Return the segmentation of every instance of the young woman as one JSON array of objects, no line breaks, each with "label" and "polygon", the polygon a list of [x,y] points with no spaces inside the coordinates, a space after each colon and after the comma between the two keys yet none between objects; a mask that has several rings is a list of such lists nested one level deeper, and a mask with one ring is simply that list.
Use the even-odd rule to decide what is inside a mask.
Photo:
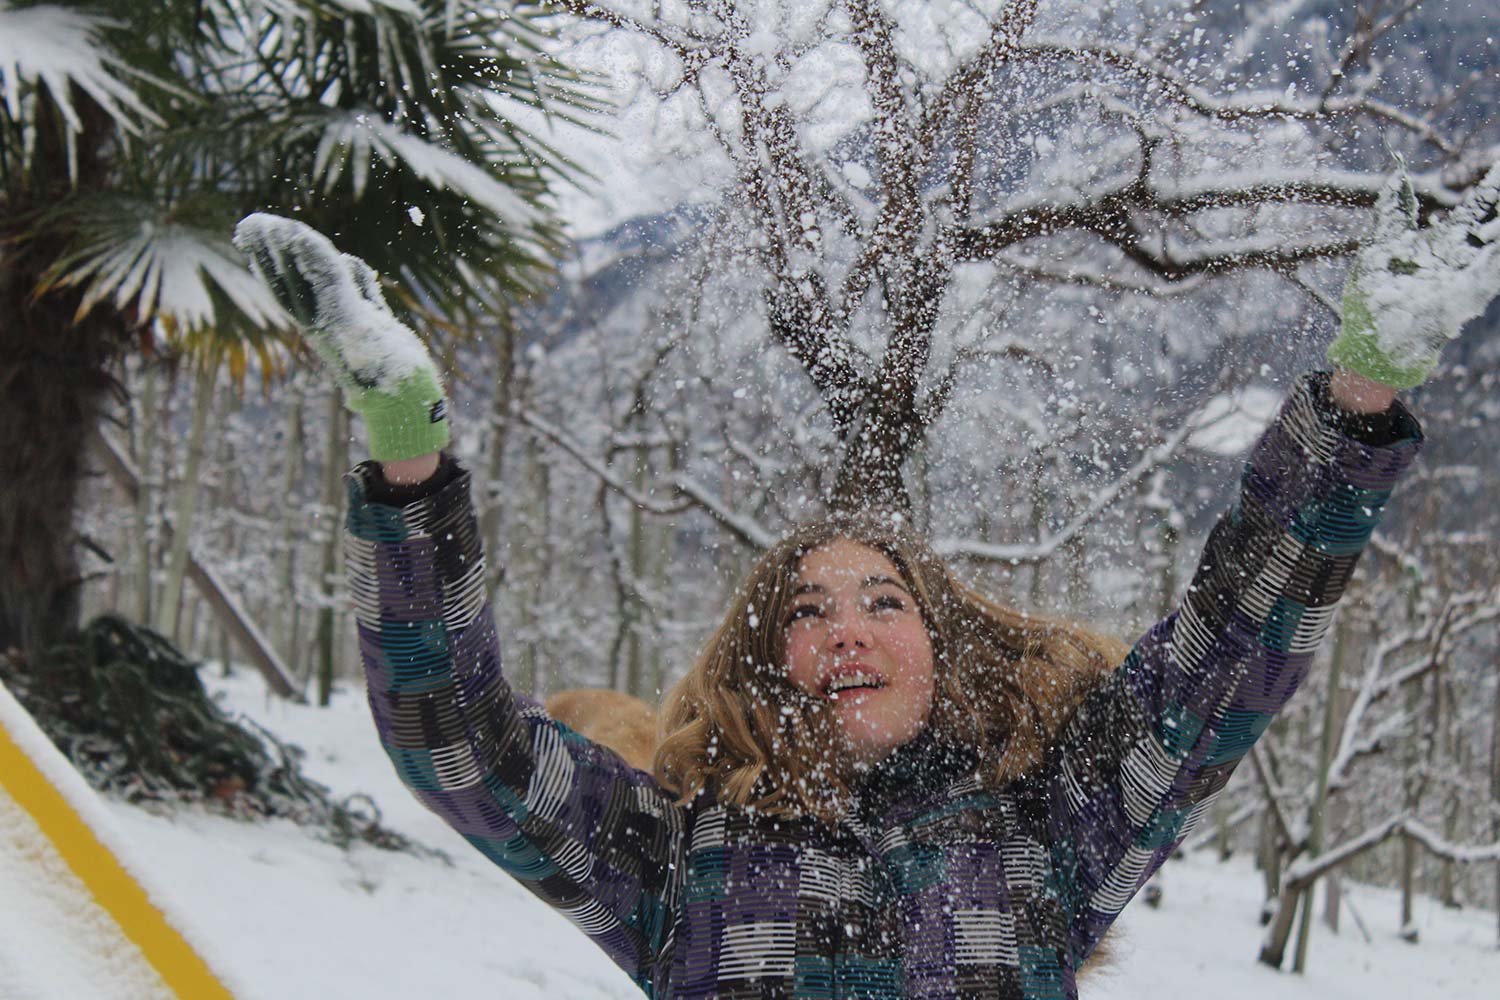
[{"label": "young woman", "polygon": [[1441,347],[1500,287],[1500,224],[1493,218],[1500,168],[1442,226],[1409,230],[1409,190],[1396,185],[1381,198],[1381,224],[1346,291],[1344,329],[1330,350],[1335,373],[1303,376],[1247,461],[1237,502],[1215,527],[1183,604],[1127,651],[1075,627],[1010,611],[961,584],[921,540],[879,512],[832,518],[797,530],[758,561],[699,660],[664,699],[662,742],[649,774],[549,719],[536,702],[513,692],[503,675],[466,471],[444,453],[448,419],[436,372],[419,343],[384,307],[373,272],[298,223],[259,215],[243,221],[236,238],[339,375],[351,407],[365,415],[373,458],[349,475],[348,566],[371,705],[381,741],[406,784],[476,848],[569,918],[653,998],[1074,998],[1077,971],[1121,909],[1207,810],[1239,761],[1296,689],[1394,484],[1416,456],[1422,433],[1394,393],[1427,377]]}]

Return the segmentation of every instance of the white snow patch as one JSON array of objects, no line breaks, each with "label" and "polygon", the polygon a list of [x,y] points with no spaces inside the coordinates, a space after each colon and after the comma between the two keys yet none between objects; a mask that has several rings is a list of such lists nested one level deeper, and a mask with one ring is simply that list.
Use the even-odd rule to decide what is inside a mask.
[{"label": "white snow patch", "polygon": [[[52,845],[50,839],[28,812],[0,789],[0,954],[0,995],[10,1000],[75,997],[148,998],[173,996],[159,976]],[[0,723],[10,738],[141,887],[166,918],[233,991],[244,985],[225,971],[226,967],[210,936],[202,934],[191,901],[200,911],[214,909],[211,899],[191,900],[191,894],[178,894],[154,875],[154,855],[127,832],[114,811],[84,780],[4,686],[0,684]]]},{"label": "white snow patch", "polygon": [[0,90],[12,119],[22,119],[22,84],[44,85],[71,132],[82,132],[83,126],[72,100],[71,86],[76,85],[110,115],[117,127],[128,133],[137,133],[136,120],[163,123],[117,75],[125,70],[100,37],[100,31],[115,24],[106,18],[46,3],[18,9],[0,1]]},{"label": "white snow patch", "polygon": [[1224,456],[1237,456],[1247,451],[1274,417],[1284,397],[1283,393],[1266,386],[1249,386],[1238,392],[1219,394],[1209,399],[1195,417],[1198,426],[1188,438],[1189,447]]},{"label": "white snow patch", "polygon": [[[1425,230],[1380,234],[1359,253],[1352,280],[1365,297],[1374,323],[1374,335],[1381,352],[1398,368],[1418,367],[1431,362],[1441,347],[1484,309],[1500,287],[1500,216],[1481,224],[1482,205],[1493,206],[1500,197],[1500,167],[1496,165],[1446,220]],[[1392,226],[1392,193],[1382,195],[1377,225]]]},{"label": "white snow patch", "polygon": [[[122,804],[111,804],[116,817],[145,849],[154,872],[190,901],[204,904],[198,928],[220,943],[238,978],[255,984],[244,999],[358,996],[364,1000],[456,995],[492,995],[514,1000],[638,1000],[640,992],[583,934],[478,855],[403,789],[377,743],[361,690],[338,689],[328,710],[270,699],[257,674],[245,667],[224,680],[205,670],[205,680],[229,710],[243,710],[283,738],[305,747],[307,772],[342,794],[365,791],[378,803],[389,826],[452,853],[454,865],[361,847],[344,852],[287,823],[247,824],[190,813],[168,820]],[[1110,937],[1114,953],[1109,966],[1084,980],[1082,994],[1092,1000],[1158,1000],[1165,972],[1215,1000],[1402,1000],[1430,996],[1469,1000],[1490,997],[1500,976],[1500,953],[1495,950],[1495,913],[1478,910],[1451,911],[1423,898],[1416,908],[1423,943],[1411,946],[1399,940],[1399,894],[1345,883],[1345,893],[1374,938],[1367,944],[1347,916],[1339,936],[1315,927],[1306,976],[1279,975],[1254,961],[1264,929],[1259,926],[1260,875],[1240,856],[1223,865],[1199,853],[1165,868],[1162,908],[1128,906]]]},{"label": "white snow patch", "polygon": [[33,819],[0,788],[0,914],[0,981],[9,1000],[45,1000],[51,998],[107,995],[122,998],[169,998],[173,995],[141,953],[93,898],[88,888],[68,866]]}]

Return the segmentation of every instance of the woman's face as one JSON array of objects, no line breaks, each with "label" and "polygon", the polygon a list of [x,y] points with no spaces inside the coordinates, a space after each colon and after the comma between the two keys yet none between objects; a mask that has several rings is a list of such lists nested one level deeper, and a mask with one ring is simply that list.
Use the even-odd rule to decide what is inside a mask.
[{"label": "woman's face", "polygon": [[784,628],[785,654],[790,680],[811,697],[827,701],[854,765],[866,768],[916,736],[927,722],[934,698],[933,645],[915,600],[894,564],[882,552],[846,539],[837,539],[808,553],[800,561]]}]

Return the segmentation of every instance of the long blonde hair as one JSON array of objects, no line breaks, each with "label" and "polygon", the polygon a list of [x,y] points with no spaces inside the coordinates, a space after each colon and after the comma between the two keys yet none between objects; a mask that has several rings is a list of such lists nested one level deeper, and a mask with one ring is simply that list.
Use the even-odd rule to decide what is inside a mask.
[{"label": "long blonde hair", "polygon": [[1047,747],[1082,699],[1126,656],[1126,645],[1065,621],[1026,614],[997,603],[959,581],[930,547],[893,515],[876,513],[834,516],[802,526],[763,554],[735,595],[728,612],[692,668],[663,698],[653,773],[684,804],[704,791],[722,802],[789,817],[809,815],[832,821],[848,800],[849,780],[829,754],[835,743],[831,717],[788,680],[782,628],[805,554],[842,537],[883,553],[895,565],[916,602],[933,643],[935,692],[928,726],[947,739],[972,747],[980,755],[982,780],[996,788],[1040,765]]}]

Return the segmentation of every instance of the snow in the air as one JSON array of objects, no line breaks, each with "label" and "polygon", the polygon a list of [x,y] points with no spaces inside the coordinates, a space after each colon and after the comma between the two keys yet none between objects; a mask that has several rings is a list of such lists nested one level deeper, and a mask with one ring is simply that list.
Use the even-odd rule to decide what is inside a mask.
[{"label": "snow in the air", "polygon": [[[294,705],[267,695],[262,681],[247,667],[222,680],[212,666],[203,672],[219,698],[307,751],[306,769],[338,794],[369,793],[390,826],[448,854],[452,863],[358,846],[344,852],[286,821],[252,825],[191,811],[159,816],[116,802],[110,810],[156,878],[167,884],[236,981],[252,984],[246,999],[287,1000],[349,996],[369,1000],[483,995],[518,1000],[633,1000],[643,994],[569,922],[538,901],[420,806],[399,782],[377,742],[362,691],[341,687],[328,711]],[[1243,855],[1221,865],[1207,849],[1165,867],[1161,908],[1132,903],[1110,935],[1113,957],[1106,968],[1082,983],[1086,1000],[1161,1000],[1164,972],[1212,1000],[1486,1000],[1500,976],[1495,913],[1479,910],[1449,911],[1430,899],[1419,899],[1416,915],[1422,943],[1413,946],[1398,939],[1399,896],[1391,890],[1349,886],[1340,934],[1317,927],[1305,977],[1276,973],[1254,961],[1259,942],[1260,877]]]}]

